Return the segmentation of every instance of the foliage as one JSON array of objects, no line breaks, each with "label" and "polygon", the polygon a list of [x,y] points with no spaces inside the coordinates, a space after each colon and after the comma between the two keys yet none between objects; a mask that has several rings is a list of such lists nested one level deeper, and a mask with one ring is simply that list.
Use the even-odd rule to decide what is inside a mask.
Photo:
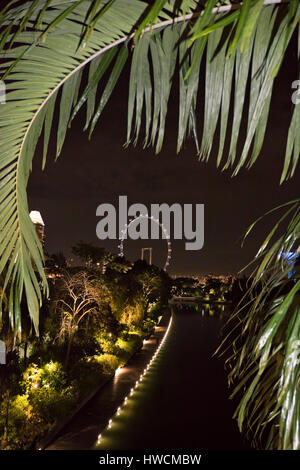
[{"label": "foliage", "polygon": [[129,334],[126,340],[119,338],[116,343],[116,345],[119,349],[119,354],[118,354],[121,360],[121,365],[124,365],[127,361],[133,354],[142,344],[142,340],[140,336],[140,335],[132,333],[133,334]]},{"label": "foliage", "polygon": [[103,377],[103,372],[101,364],[92,356],[88,357],[82,357],[79,361],[75,362],[69,372],[70,379],[76,383],[76,389],[78,390],[79,398],[84,399],[98,386],[100,382]]},{"label": "foliage", "polygon": [[[33,426],[29,420],[31,413],[31,407],[29,403],[27,395],[17,395],[12,400],[10,404],[9,415],[9,422],[10,424],[5,449],[10,450],[23,449],[34,440],[35,435],[34,434],[35,426]],[[0,429],[3,429],[5,424],[5,408],[6,404],[4,401],[0,403]]]},{"label": "foliage", "polygon": [[100,348],[103,353],[114,354],[116,350],[116,346],[117,336],[110,332],[108,332],[104,330],[100,330],[95,334],[95,338],[100,347]]},{"label": "foliage", "polygon": [[[146,310],[144,299],[140,295],[142,288],[140,284],[140,270],[135,274],[130,270],[113,270],[119,281],[126,288],[132,285],[141,288],[136,297],[132,294],[123,307],[135,309],[140,304],[141,317],[130,315],[126,325],[118,321],[123,315],[121,310],[117,313],[112,310],[116,302],[117,290],[110,273],[105,274],[95,270],[81,267],[62,270],[57,278],[51,284],[51,300],[43,306],[40,325],[41,334],[38,339],[34,334],[26,338],[30,346],[26,366],[17,353],[23,343],[16,341],[14,348],[8,355],[9,364],[0,368],[1,377],[0,386],[0,446],[5,449],[20,449],[34,447],[36,441],[62,420],[71,409],[93,391],[119,367],[125,364],[141,345],[144,337],[149,332],[144,325],[154,326],[155,322],[149,318],[152,304]],[[168,283],[161,283],[160,290],[155,292],[159,302],[164,297]],[[145,265],[142,271],[153,273],[153,267]],[[8,343],[13,340],[14,336],[8,335]],[[72,354],[69,353],[72,344]]]},{"label": "foliage", "polygon": [[[229,361],[231,368],[229,379],[230,383],[236,385],[232,394],[240,396],[240,403],[236,411],[236,415],[240,429],[247,429],[256,444],[266,446],[272,449],[300,449],[300,433],[299,429],[300,415],[300,400],[299,383],[300,379],[299,342],[300,335],[299,294],[300,286],[299,273],[291,276],[292,266],[289,260],[282,254],[297,250],[299,256],[300,220],[300,201],[299,199],[276,209],[287,209],[275,225],[262,244],[255,259],[256,263],[252,273],[250,287],[237,310],[231,319],[231,324],[236,324],[224,343],[230,346],[233,342],[233,351]],[[252,224],[247,233],[251,231],[256,224]],[[288,218],[287,228],[283,227]]]},{"label": "foliage", "polygon": [[[44,135],[43,167],[45,165],[55,106],[59,106],[59,113],[56,155],[60,155],[68,126],[84,104],[87,109],[85,128],[92,132],[117,82],[129,55],[127,45],[129,38],[135,38],[129,90],[128,121],[128,142],[134,127],[136,141],[140,132],[143,107],[145,103],[146,130],[145,145],[152,143],[158,152],[162,145],[168,104],[176,61],[179,56],[180,100],[178,143],[179,151],[186,135],[192,133],[197,141],[196,110],[200,62],[206,56],[206,79],[204,127],[200,151],[201,159],[208,160],[220,115],[221,127],[217,165],[221,163],[228,121],[231,94],[234,89],[233,121],[229,153],[224,167],[233,167],[235,173],[244,165],[251,166],[257,158],[261,148],[266,128],[274,78],[279,69],[292,34],[299,23],[299,9],[297,0],[291,0],[288,5],[263,7],[263,0],[246,0],[240,5],[235,5],[219,12],[217,0],[207,0],[205,4],[192,0],[176,0],[156,2],[151,6],[139,0],[121,0],[91,3],[87,0],[54,1],[36,0],[27,3],[9,2],[0,15],[0,50],[2,78],[6,84],[6,104],[0,108],[1,144],[0,176],[1,184],[0,252],[1,256],[0,271],[6,274],[4,289],[9,291],[10,320],[16,335],[21,333],[21,313],[20,304],[23,292],[26,296],[29,314],[38,334],[39,312],[43,294],[48,292],[47,280],[44,273],[42,248],[28,214],[26,188],[36,144],[43,131]],[[289,131],[283,179],[293,174],[299,157],[298,108],[295,107]],[[251,81],[247,136],[240,158],[236,158],[238,138],[240,132],[248,75]],[[107,80],[97,106],[97,89],[104,76]],[[87,84],[81,93],[83,72],[84,67],[89,67]],[[252,143],[252,155],[247,159]]]},{"label": "foliage", "polygon": [[116,370],[119,364],[119,360],[118,357],[112,354],[103,354],[99,356],[95,356],[95,359],[100,366],[102,371],[105,375],[109,375]]},{"label": "foliage", "polygon": [[[22,449],[32,445],[36,438],[48,431],[52,425],[62,419],[76,401],[77,395],[75,388],[67,383],[67,378],[61,364],[50,362],[39,368],[36,364],[31,364],[26,370],[23,375],[23,379],[21,385],[24,392],[13,396],[9,403],[8,414],[8,434],[6,439],[5,449]],[[0,428],[3,428],[6,414],[6,401],[2,401],[0,405]]]},{"label": "foliage", "polygon": [[[85,127],[91,134],[116,84],[129,55],[127,45],[134,38],[128,108],[128,141],[138,142],[144,112],[145,118],[145,145],[153,145],[157,152],[162,148],[169,99],[175,72],[179,74],[180,91],[179,122],[177,149],[181,150],[185,137],[193,134],[200,158],[205,161],[210,157],[215,135],[220,121],[217,165],[233,169],[234,175],[244,166],[251,167],[259,156],[266,130],[274,82],[293,33],[299,27],[300,9],[298,0],[289,0],[288,5],[264,6],[263,0],[247,0],[220,12],[218,0],[197,1],[191,0],[155,1],[153,5],[137,0],[120,0],[91,3],[87,0],[36,0],[24,3],[13,0],[0,13],[0,52],[2,77],[7,85],[6,105],[0,107],[0,179],[1,183],[0,206],[0,272],[5,274],[2,295],[7,294],[10,329],[21,338],[23,312],[28,312],[37,335],[39,331],[39,308],[48,290],[42,248],[28,214],[26,189],[36,144],[43,131],[44,136],[43,167],[45,165],[55,106],[59,107],[56,157],[60,155],[68,126],[84,104],[87,110]],[[278,257],[279,251],[289,246],[296,230],[295,218],[284,235],[268,251],[264,245],[261,252],[265,255],[253,278],[252,294],[262,281],[261,293],[253,300],[249,317],[241,319],[245,343],[237,349],[241,354],[233,370],[232,379],[244,373],[245,384],[254,374],[249,390],[245,391],[238,413],[240,428],[246,419],[259,430],[266,427],[266,419],[279,422],[279,428],[273,426],[269,445],[284,448],[299,448],[299,435],[297,413],[299,398],[296,392],[299,362],[298,355],[299,327],[297,317],[297,282],[291,289],[286,278],[287,268]],[[288,132],[286,151],[281,181],[294,175],[300,154],[299,107],[295,105]],[[198,141],[196,120],[200,69],[205,57],[206,74],[203,131],[200,145]],[[139,281],[140,302],[135,315],[137,321],[142,320],[142,312],[155,295],[152,291],[145,295],[145,284]],[[130,296],[126,308],[133,302],[137,280],[133,280],[120,288],[120,298],[126,297],[126,288]],[[240,156],[237,155],[242,119],[246,112],[248,117],[247,132]],[[116,295],[111,294],[110,308],[118,322],[124,310]],[[223,157],[231,108],[233,116],[227,159]],[[89,67],[87,83],[81,92],[84,67]],[[103,91],[96,106],[97,89],[100,81]],[[25,295],[28,309],[20,308]],[[247,94],[248,78],[252,83]],[[260,278],[265,272],[267,280]],[[275,296],[270,300],[269,291]],[[257,400],[258,390],[262,399]]]},{"label": "foliage", "polygon": [[25,389],[26,393],[30,393],[34,390],[43,388],[47,389],[51,388],[59,392],[62,392],[66,386],[66,375],[61,364],[57,362],[50,361],[40,368],[35,364],[31,364],[24,373],[23,378],[23,385]]},{"label": "foliage", "polygon": [[105,253],[105,252],[104,248],[95,246],[91,244],[81,241],[76,244],[76,245],[72,247],[72,253],[80,258],[80,260],[84,262],[87,265],[85,266],[100,265],[104,257]]},{"label": "foliage", "polygon": [[[152,333],[156,324],[156,322],[151,318],[146,318],[143,323],[143,331],[147,334],[148,334]],[[150,315],[154,315],[153,314],[154,309],[150,311]]]}]

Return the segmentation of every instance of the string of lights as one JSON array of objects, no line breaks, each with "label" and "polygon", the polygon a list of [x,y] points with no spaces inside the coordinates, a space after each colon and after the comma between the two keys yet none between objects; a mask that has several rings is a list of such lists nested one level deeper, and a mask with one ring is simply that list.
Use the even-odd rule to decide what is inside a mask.
[{"label": "string of lights", "polygon": [[[133,387],[131,389],[129,394],[124,398],[123,402],[117,409],[114,414],[109,420],[102,434],[98,434],[97,445],[98,447],[101,443],[103,434],[107,430],[111,429],[114,423],[114,419],[120,416],[125,409],[128,404],[133,398],[134,394],[138,388],[142,383],[147,373],[152,366],[158,355],[166,340],[172,324],[172,316],[171,317],[167,329],[159,345],[148,364]],[[116,374],[121,370],[117,369]]]},{"label": "string of lights", "polygon": [[123,230],[121,230],[122,235],[120,239],[120,244],[118,245],[119,251],[119,256],[122,257],[124,256],[124,241],[130,225],[139,220],[145,218],[151,221],[156,223],[162,230],[165,236],[167,243],[168,248],[167,252],[167,256],[163,270],[166,271],[168,266],[170,265],[172,249],[170,238],[170,236],[167,230],[161,222],[153,216],[149,216],[148,214],[140,214],[140,215],[132,219],[130,219],[129,224],[125,224]]}]

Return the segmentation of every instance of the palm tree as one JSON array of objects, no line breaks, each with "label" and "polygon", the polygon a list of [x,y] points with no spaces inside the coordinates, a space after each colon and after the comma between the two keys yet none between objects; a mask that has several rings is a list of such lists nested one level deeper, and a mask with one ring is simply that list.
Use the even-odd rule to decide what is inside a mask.
[{"label": "palm tree", "polygon": [[[177,150],[181,149],[186,136],[193,135],[199,158],[206,161],[210,156],[213,141],[220,121],[217,166],[232,169],[234,175],[244,166],[251,167],[259,156],[266,130],[274,82],[293,34],[297,30],[300,38],[300,6],[297,0],[245,0],[241,3],[215,0],[157,0],[153,2],[129,0],[33,0],[23,3],[11,0],[0,13],[0,49],[2,80],[1,89],[6,88],[5,104],[0,104],[0,198],[0,273],[5,272],[4,291],[8,293],[11,325],[17,332],[21,323],[21,299],[26,294],[29,313],[37,333],[39,325],[39,307],[48,289],[44,269],[42,248],[29,217],[26,188],[37,142],[42,133],[44,141],[42,163],[45,167],[49,140],[53,127],[53,117],[56,107],[59,113],[56,157],[60,154],[68,127],[81,108],[86,105],[85,129],[91,134],[130,56],[131,72],[129,87],[127,142],[137,143],[142,127],[142,117],[145,112],[145,129],[144,146],[152,145],[158,153],[163,144],[168,103],[172,82],[179,77],[180,99]],[[289,127],[281,181],[294,176],[300,152],[300,107],[295,105]],[[274,248],[266,243],[258,256],[264,255],[258,275],[267,274],[268,262],[280,277],[283,267],[277,255],[284,244],[289,245],[291,232],[294,240],[299,236],[299,217],[293,215],[288,229]],[[206,74],[203,133],[199,141],[197,134],[199,71],[204,60]],[[265,372],[261,368],[258,377],[247,394],[239,415],[240,427],[246,418],[249,400],[255,400],[256,388]],[[299,426],[295,425],[285,438],[276,441],[280,448],[299,448]],[[236,155],[242,118],[246,114],[248,118],[247,134],[240,155]],[[288,422],[299,423],[299,397],[294,388],[291,392],[296,404]],[[273,413],[276,424],[285,425],[278,413],[285,413],[287,403],[280,402],[280,408]],[[232,117],[229,151],[225,156],[225,138],[228,133],[230,112]],[[298,282],[281,300],[295,298]],[[98,86],[107,77],[103,93],[96,104]],[[252,340],[258,344],[263,331],[258,325]],[[277,301],[266,314],[275,316],[280,306]],[[290,358],[289,337],[285,341],[285,358]],[[271,339],[266,352],[272,354],[274,344]],[[251,314],[244,330],[254,321]],[[298,200],[293,206],[298,215],[299,205]],[[249,95],[246,90],[249,79],[251,83]],[[82,72],[88,69],[86,82]],[[299,382],[298,368],[294,381]],[[291,318],[296,319],[295,307]],[[283,372],[284,364],[276,373]],[[241,387],[249,380],[244,378]]]}]

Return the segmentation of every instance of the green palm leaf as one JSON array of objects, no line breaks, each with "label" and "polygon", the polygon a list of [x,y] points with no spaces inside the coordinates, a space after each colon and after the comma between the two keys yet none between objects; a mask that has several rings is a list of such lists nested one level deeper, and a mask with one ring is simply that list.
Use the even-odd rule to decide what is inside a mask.
[{"label": "green palm leaf", "polygon": [[[105,15],[113,26],[108,29],[101,15],[85,48],[77,48],[89,6],[88,1],[72,2],[52,2],[48,10],[44,1],[31,3],[29,10],[27,5],[16,8],[13,20],[26,17],[26,28],[34,29],[35,21],[39,19],[41,31],[33,32],[24,31],[24,21],[18,35],[18,46],[13,45],[15,34],[6,34],[10,25],[9,16],[5,16],[2,24],[5,40],[2,45],[10,44],[11,48],[6,48],[0,53],[5,62],[3,69],[7,82],[6,104],[0,108],[1,135],[1,175],[1,234],[0,249],[1,261],[0,268],[6,272],[5,289],[10,288],[10,312],[11,324],[18,333],[20,326],[20,303],[24,292],[27,299],[28,307],[36,332],[38,332],[39,307],[42,301],[42,295],[47,293],[47,282],[43,267],[43,251],[28,214],[26,187],[31,168],[31,163],[38,140],[44,130],[44,148],[42,165],[45,166],[49,138],[52,131],[55,105],[59,95],[59,120],[57,134],[57,157],[61,151],[80,84],[82,68],[109,46],[119,41],[121,37],[125,38],[146,7],[140,1],[124,1],[108,8]],[[109,82],[105,91],[107,99],[113,86],[113,82]],[[118,58],[118,75],[123,65]],[[126,12],[123,10],[126,2]]]},{"label": "green palm leaf", "polygon": [[[235,97],[231,143],[226,166],[235,166],[235,171],[245,164],[253,138],[254,148],[251,163],[257,158],[264,137],[275,70],[281,62],[292,33],[299,22],[299,11],[294,1],[282,14],[282,20],[274,37],[269,34],[278,7],[265,7],[261,13],[262,1],[245,2],[239,15],[232,16],[231,7],[220,8],[215,1],[207,1],[200,17],[195,0],[156,2],[151,6],[139,0],[121,0],[90,3],[86,0],[33,0],[23,4],[12,1],[0,13],[0,52],[2,76],[5,80],[7,89],[6,104],[0,108],[0,139],[1,223],[4,229],[0,236],[2,268],[6,270],[5,287],[11,289],[14,304],[13,317],[25,292],[27,298],[30,316],[38,330],[38,312],[43,294],[47,294],[47,284],[43,268],[42,250],[28,215],[26,187],[37,142],[40,136],[44,138],[42,166],[46,163],[48,143],[53,130],[54,108],[59,107],[59,121],[57,131],[57,157],[61,152],[67,129],[76,114],[85,103],[87,107],[86,127],[91,133],[117,82],[127,58],[127,48],[119,46],[130,38],[138,38],[133,53],[128,113],[128,142],[133,128],[135,144],[142,128],[142,112],[146,109],[145,145],[152,144],[158,153],[162,147],[169,99],[178,57],[180,61],[179,73],[181,99],[178,144],[179,151],[186,136],[192,133],[198,146],[198,135],[196,122],[200,63],[207,46],[204,132],[199,152],[205,159],[209,157],[219,118],[221,126],[218,161],[222,158],[227,127],[231,88],[235,88]],[[238,160],[236,154],[246,86],[250,70],[259,70],[257,82],[251,90],[248,132],[242,155]],[[296,108],[289,132],[284,177],[293,175],[299,155],[297,131],[298,114]],[[105,77],[107,81],[102,96],[96,106],[98,83]],[[83,67],[89,67],[88,82],[80,95]],[[265,57],[256,53],[256,40],[258,45],[270,43],[270,47],[265,47]],[[269,15],[270,28],[262,28],[262,23]],[[187,27],[187,21],[195,21],[191,29]],[[255,58],[251,67],[252,50]],[[116,47],[120,52],[114,58]],[[151,33],[142,32],[147,27]]]},{"label": "green palm leaf", "polygon": [[[297,385],[300,379],[299,357],[300,353],[299,302],[300,280],[290,280],[289,274],[293,267],[282,255],[296,249],[299,255],[300,223],[300,200],[298,199],[273,210],[269,213],[284,209],[285,211],[263,242],[256,256],[256,261],[260,260],[253,271],[251,286],[247,296],[248,301],[235,314],[231,321],[238,321],[239,329],[229,335],[225,342],[232,342],[236,350],[229,360],[232,368],[228,379],[236,386],[232,395],[241,395],[241,400],[236,412],[240,429],[247,427],[251,436],[259,439],[268,437],[268,447],[282,449],[300,449],[299,414],[299,393]],[[249,229],[246,236],[251,232],[260,218]],[[288,220],[287,227],[281,230],[282,225]],[[243,312],[247,309],[247,315]]]}]

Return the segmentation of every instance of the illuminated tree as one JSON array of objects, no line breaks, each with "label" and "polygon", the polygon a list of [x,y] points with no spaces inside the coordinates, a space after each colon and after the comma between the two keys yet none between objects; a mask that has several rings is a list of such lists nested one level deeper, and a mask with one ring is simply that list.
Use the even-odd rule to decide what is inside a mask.
[{"label": "illuminated tree", "polygon": [[[131,61],[131,74],[129,88],[127,141],[137,142],[145,115],[145,146],[151,144],[158,153],[163,144],[168,104],[172,83],[179,78],[179,123],[177,146],[179,152],[187,135],[194,137],[199,158],[205,161],[209,159],[219,122],[219,143],[217,166],[232,169],[234,175],[244,166],[251,167],[259,157],[266,131],[274,82],[294,32],[299,29],[300,9],[298,0],[283,1],[245,0],[241,3],[213,0],[157,0],[153,3],[136,0],[109,0],[99,1],[79,0],[59,1],[33,0],[25,3],[11,0],[0,13],[0,51],[2,78],[7,84],[6,104],[0,106],[0,177],[1,183],[0,216],[0,272],[5,272],[4,290],[8,292],[11,326],[21,325],[21,300],[25,291],[30,317],[37,333],[39,329],[39,308],[48,289],[44,268],[42,246],[29,219],[26,189],[36,144],[43,130],[44,142],[42,165],[46,163],[48,145],[53,123],[55,105],[59,108],[57,136],[57,157],[61,152],[67,129],[83,105],[87,108],[85,127],[91,135],[129,57]],[[250,415],[249,403],[255,404],[258,393],[263,396],[269,380],[266,367],[275,357],[274,325],[288,323],[282,351],[285,361],[272,377],[272,387],[276,390],[279,406],[267,402],[254,424],[259,429],[267,419],[275,421],[272,445],[281,448],[300,448],[299,396],[294,385],[299,383],[300,371],[299,361],[293,360],[293,383],[288,382],[286,373],[300,336],[297,319],[299,311],[297,299],[300,281],[271,304],[266,303],[270,286],[288,286],[286,267],[279,254],[298,239],[300,230],[299,211],[300,201],[296,200],[285,214],[291,217],[288,229],[271,244],[277,225],[272,231],[256,257],[261,261],[253,278],[254,285],[263,275],[268,277],[259,302],[266,309],[258,320],[253,313],[257,304],[254,297],[252,314],[243,326],[251,341],[246,340],[242,358],[247,359],[244,368],[236,357],[240,380],[246,383],[248,388],[239,411],[240,428]],[[300,107],[295,105],[292,110],[281,181],[294,175],[300,152]],[[200,140],[197,134],[199,71],[204,59],[206,80],[204,106],[203,133]],[[246,139],[240,143],[242,116],[248,116]],[[224,152],[231,108],[232,120],[228,153]],[[83,92],[79,94],[84,68],[89,70]],[[96,96],[99,83],[104,91],[96,104]],[[247,360],[255,366],[249,377]]]},{"label": "illuminated tree", "polygon": [[60,315],[61,319],[60,329],[58,335],[58,340],[67,342],[67,349],[65,361],[65,366],[67,369],[69,362],[71,349],[75,334],[78,330],[80,324],[86,316],[96,312],[96,307],[94,295],[94,291],[91,285],[91,280],[86,272],[82,271],[74,274],[66,273],[60,280],[59,298],[56,302],[56,312]]}]

